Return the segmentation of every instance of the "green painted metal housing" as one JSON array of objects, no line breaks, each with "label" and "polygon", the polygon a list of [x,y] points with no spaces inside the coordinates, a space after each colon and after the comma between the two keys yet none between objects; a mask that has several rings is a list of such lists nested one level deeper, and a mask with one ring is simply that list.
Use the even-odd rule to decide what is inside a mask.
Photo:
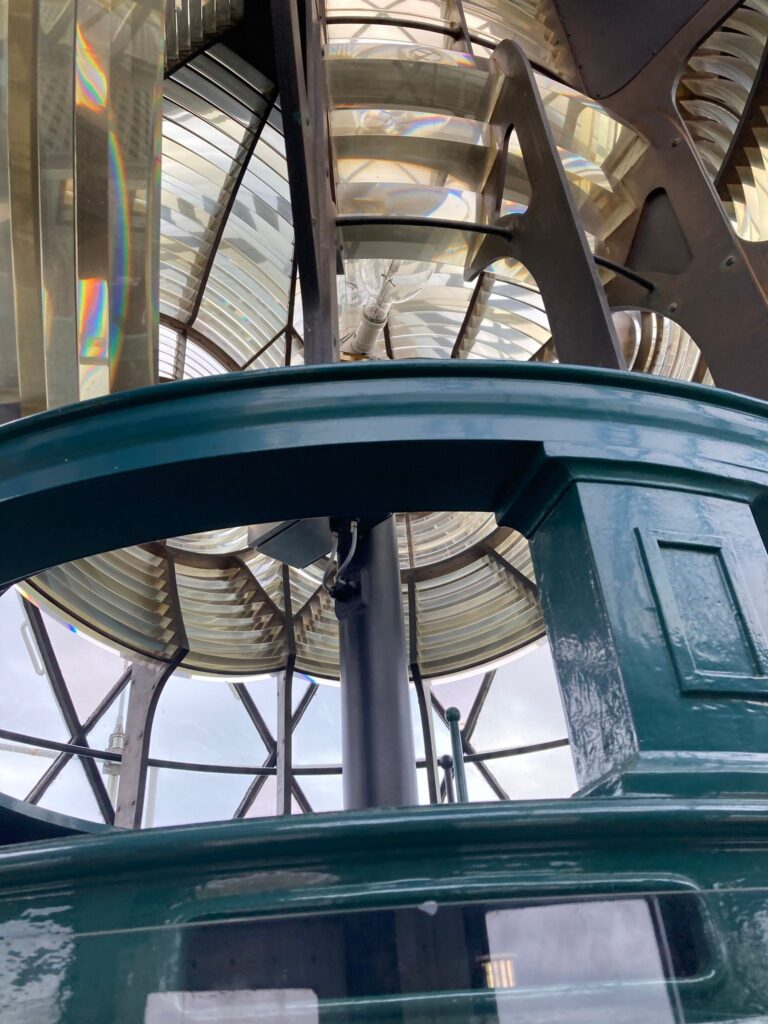
[{"label": "green painted metal housing", "polygon": [[[402,994],[376,992],[372,964],[367,991],[320,1001],[319,1020],[437,1020],[573,1020],[640,1019],[697,1022],[757,1019],[766,1009],[768,882],[768,805],[763,801],[705,801],[614,798],[372,812],[231,823],[32,844],[0,852],[0,961],[3,965],[2,1019],[37,1024],[114,1020],[142,1024],[151,994],[201,991],[215,973],[220,992],[249,990],[265,952],[265,936],[294,935],[293,949],[276,948],[273,990],[290,985],[322,951],[316,937],[339,943],[339,916],[368,913],[367,924],[402,907],[445,939],[443,971],[457,981],[437,980],[429,949],[401,973]],[[463,906],[507,912],[535,908],[550,915],[571,906],[586,914],[580,942],[598,941],[590,931],[589,907],[654,907],[663,904],[678,977],[633,978],[630,963],[622,976],[583,975],[526,984],[524,975],[508,993],[461,985],[466,947],[447,943],[454,907]],[[650,992],[680,1015],[632,1016],[631,1006],[644,1008]],[[345,947],[348,965],[355,961],[355,951]],[[555,933],[548,940],[562,953]]]},{"label": "green painted metal housing", "polygon": [[208,377],[103,398],[21,420],[0,428],[0,524],[5,530],[21,529],[28,542],[0,552],[0,584],[19,579],[66,560],[158,538],[246,523],[307,516],[435,509],[488,510],[529,535],[538,518],[532,509],[509,512],[516,493],[543,457],[565,468],[589,462],[592,474],[608,480],[642,471],[677,488],[700,487],[706,478],[739,500],[758,500],[768,485],[765,445],[768,434],[768,407],[759,401],[694,385],[589,368],[488,361],[472,362],[427,360],[389,364],[347,364]]},{"label": "green painted metal housing", "polygon": [[564,700],[579,781],[589,791],[707,794],[766,791],[768,761],[762,739],[768,724],[768,555],[758,527],[768,507],[768,405],[711,389],[627,374],[568,366],[429,361],[412,363],[327,366],[192,381],[111,397],[15,423],[0,429],[0,530],[32,541],[0,550],[0,583],[12,582],[63,561],[157,538],[245,523],[326,515],[358,515],[431,509],[492,511],[502,525],[515,527],[529,537],[546,622]]},{"label": "green painted metal housing", "polygon": [[[220,993],[222,1014],[237,992],[262,992],[249,1011],[271,1019],[310,1012],[304,1003],[287,1010],[272,990],[312,991],[312,968],[330,957],[347,980],[321,997],[308,1020],[443,1021],[747,1020],[768,1012],[765,971],[768,904],[768,753],[768,556],[764,539],[768,505],[768,404],[720,392],[613,372],[544,365],[433,362],[323,367],[186,382],[86,404],[0,428],[0,529],[26,541],[0,551],[0,581],[8,583],[62,561],[163,536],[298,516],[373,514],[429,508],[491,511],[529,537],[582,795],[560,803],[461,806],[241,823],[61,840],[0,851],[0,941],[8,1019],[36,1024],[73,1020],[169,1021],[197,1019],[199,993]],[[550,935],[568,935],[566,906],[581,908],[585,943],[604,950],[587,973],[558,967],[532,981],[518,923],[555,915]],[[645,969],[620,970],[597,918],[618,907],[652,938]],[[376,989],[382,966],[363,956],[365,931],[382,927],[395,938],[381,946],[402,952],[397,985]],[[502,917],[517,936],[513,948],[494,954],[490,934]],[[274,980],[268,997],[257,965],[266,957]],[[329,966],[318,975],[321,990],[335,975]],[[573,941],[569,960],[579,964],[581,942]],[[365,962],[349,982],[354,956]]]}]

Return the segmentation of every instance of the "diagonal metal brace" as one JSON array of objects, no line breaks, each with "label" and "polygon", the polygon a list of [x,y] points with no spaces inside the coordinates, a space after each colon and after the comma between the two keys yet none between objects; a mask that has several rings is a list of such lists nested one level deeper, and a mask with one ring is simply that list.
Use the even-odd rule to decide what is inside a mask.
[{"label": "diagonal metal brace", "polygon": [[503,133],[500,156],[488,179],[486,205],[498,212],[503,194],[506,146],[513,128],[516,132],[533,192],[527,211],[496,218],[494,226],[507,229],[508,237],[498,234],[486,236],[466,265],[465,278],[470,281],[496,260],[512,258],[522,263],[534,275],[544,302],[560,362],[625,369],[625,363],[607,302],[548,122],[531,67],[520,46],[506,39],[497,46],[489,61],[489,122]]}]

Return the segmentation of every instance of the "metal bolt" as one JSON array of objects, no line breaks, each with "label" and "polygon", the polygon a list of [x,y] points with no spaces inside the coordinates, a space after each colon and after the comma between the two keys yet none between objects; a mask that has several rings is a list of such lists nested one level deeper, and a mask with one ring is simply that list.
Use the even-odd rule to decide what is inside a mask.
[{"label": "metal bolt", "polygon": [[734,265],[736,261],[736,256],[732,254],[727,256],[723,262],[723,267],[730,267]]},{"label": "metal bolt", "polygon": [[668,310],[669,314],[673,314],[677,311],[678,307],[678,303],[677,302],[673,302],[669,305]]}]

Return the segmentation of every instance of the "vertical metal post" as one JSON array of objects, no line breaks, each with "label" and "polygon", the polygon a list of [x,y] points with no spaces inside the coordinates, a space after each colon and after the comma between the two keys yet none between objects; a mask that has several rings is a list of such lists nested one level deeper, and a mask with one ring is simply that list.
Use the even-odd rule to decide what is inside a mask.
[{"label": "vertical metal post", "polygon": [[149,828],[154,825],[156,805],[158,778],[159,769],[154,766],[148,768],[148,790],[146,804],[145,827]]},{"label": "vertical metal post", "polygon": [[336,252],[334,207],[331,192],[331,171],[329,155],[322,27],[315,3],[296,0],[271,0],[271,8],[295,235],[295,242],[303,305],[305,362],[315,364],[335,361],[337,352]]},{"label": "vertical metal post", "polygon": [[406,513],[405,520],[409,562],[410,568],[408,574],[408,615],[409,635],[408,639],[409,651],[410,671],[418,701],[424,746],[428,787],[430,802],[435,804],[440,802],[440,788],[432,711],[432,694],[430,681],[422,676],[419,660],[418,605],[414,566],[414,549],[410,515]]},{"label": "vertical metal post", "polygon": [[[345,575],[351,586],[350,593],[336,600],[336,612],[340,627],[343,775],[345,809],[418,805],[415,750],[410,709],[405,637],[399,567],[394,520],[390,517],[362,533]],[[344,560],[350,548],[349,536],[341,538],[339,557]]]},{"label": "vertical metal post", "polygon": [[137,660],[133,662],[126,720],[126,736],[122,759],[115,817],[115,825],[126,828],[141,828],[147,777],[147,763],[152,722],[158,699],[164,685],[187,652],[182,649],[172,662],[153,663]]},{"label": "vertical metal post", "polygon": [[458,802],[468,802],[468,795],[463,754],[463,745],[459,723],[461,715],[459,709],[455,707],[451,707],[446,710],[446,717],[450,731]]},{"label": "vertical metal post", "polygon": [[281,815],[290,815],[292,808],[292,687],[296,654],[289,566],[285,563],[282,567],[282,579],[284,602],[284,616],[287,645],[286,668],[278,674],[277,683],[276,798],[276,814]]},{"label": "vertical metal post", "polygon": [[412,662],[410,668],[414,686],[418,700],[424,745],[427,779],[430,802],[435,804],[440,802],[440,791],[433,719],[432,715],[431,682],[423,677],[417,662]]},{"label": "vertical metal post", "polygon": [[438,763],[444,774],[445,798],[447,803],[455,803],[456,801],[453,780],[453,758],[449,755],[442,755],[439,760]]},{"label": "vertical metal post", "polygon": [[285,669],[278,674],[277,683],[277,732],[276,755],[276,814],[287,815],[291,814],[292,789],[291,785],[292,769],[292,687],[294,670],[293,665],[293,657],[291,657]]}]

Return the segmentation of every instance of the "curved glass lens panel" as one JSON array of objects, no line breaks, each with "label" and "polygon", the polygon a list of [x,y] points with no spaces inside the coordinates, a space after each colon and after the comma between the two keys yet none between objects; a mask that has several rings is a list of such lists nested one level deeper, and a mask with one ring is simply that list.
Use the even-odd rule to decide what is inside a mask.
[{"label": "curved glass lens panel", "polygon": [[745,0],[691,55],[678,85],[677,104],[705,167],[714,182],[737,234],[748,241],[764,241],[768,236],[768,150],[765,145],[768,125],[768,95],[761,79],[765,48],[768,41],[768,7],[763,0]]}]

